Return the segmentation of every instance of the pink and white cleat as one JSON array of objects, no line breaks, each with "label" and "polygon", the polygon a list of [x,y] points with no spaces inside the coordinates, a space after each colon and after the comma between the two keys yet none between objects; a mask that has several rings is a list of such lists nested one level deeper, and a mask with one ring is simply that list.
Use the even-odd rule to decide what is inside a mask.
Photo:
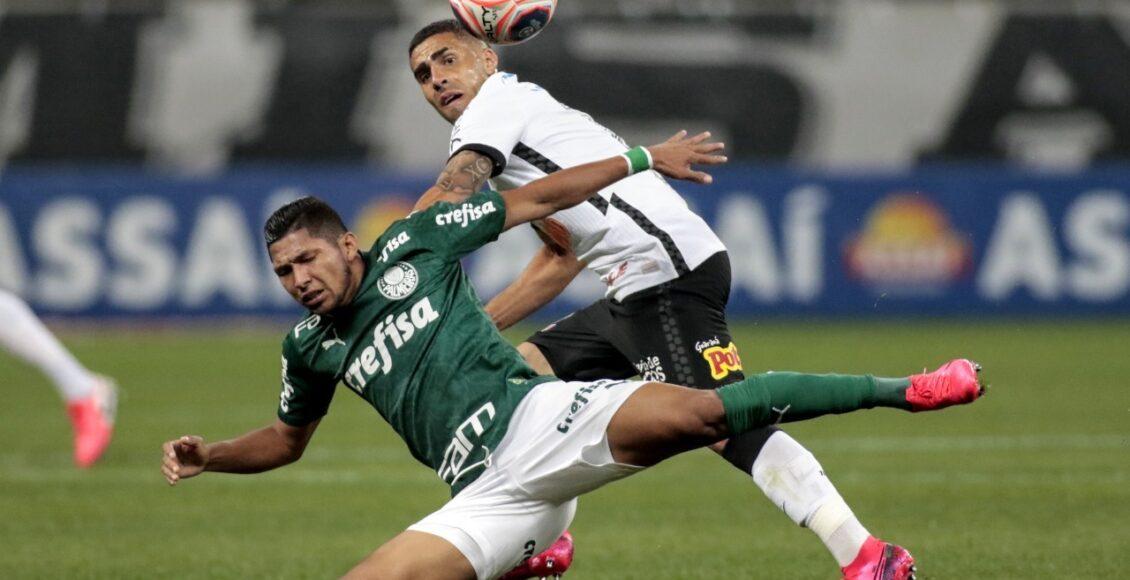
[{"label": "pink and white cleat", "polygon": [[81,468],[89,468],[101,457],[108,446],[112,436],[117,404],[117,389],[112,380],[106,377],[98,377],[90,396],[68,404],[67,410],[72,422],[74,433],[74,463]]},{"label": "pink and white cleat", "polygon": [[560,578],[569,568],[574,557],[574,542],[570,533],[566,530],[560,538],[545,551],[529,559],[503,576],[498,580],[525,580],[531,578]]},{"label": "pink and white cleat", "polygon": [[936,410],[955,405],[971,403],[985,393],[985,386],[979,381],[980,365],[965,359],[954,359],[932,372],[910,376],[911,385],[905,392],[906,399],[914,412]]},{"label": "pink and white cleat", "polygon": [[916,569],[914,559],[907,550],[898,545],[887,543],[872,536],[867,539],[854,561],[842,570],[844,580],[915,580]]}]

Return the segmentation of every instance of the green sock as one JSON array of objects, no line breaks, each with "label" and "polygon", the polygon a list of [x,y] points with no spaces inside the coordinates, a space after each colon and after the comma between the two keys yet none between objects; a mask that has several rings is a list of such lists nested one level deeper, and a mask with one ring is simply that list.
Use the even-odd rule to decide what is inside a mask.
[{"label": "green sock", "polygon": [[756,375],[739,382],[716,389],[725,410],[731,433],[736,434],[773,423],[805,420],[828,414],[838,414],[880,406],[910,409],[904,394],[909,384],[909,379],[876,378],[870,375],[843,375],[831,374],[819,375],[782,372]]}]

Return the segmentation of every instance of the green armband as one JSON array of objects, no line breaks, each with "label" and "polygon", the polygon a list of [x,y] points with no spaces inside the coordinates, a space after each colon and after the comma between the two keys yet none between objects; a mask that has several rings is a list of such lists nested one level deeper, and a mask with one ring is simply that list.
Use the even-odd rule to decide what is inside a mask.
[{"label": "green armband", "polygon": [[653,165],[653,160],[650,153],[645,147],[637,146],[621,155],[627,161],[629,169],[629,175],[634,175],[652,169]]}]

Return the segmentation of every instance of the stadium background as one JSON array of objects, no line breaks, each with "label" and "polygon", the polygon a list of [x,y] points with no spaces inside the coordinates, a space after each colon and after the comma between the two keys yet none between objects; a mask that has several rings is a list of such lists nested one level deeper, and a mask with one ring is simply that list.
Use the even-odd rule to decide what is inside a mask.
[{"label": "stadium background", "polygon": [[[536,41],[502,51],[504,66],[639,143],[653,142],[682,127],[711,129],[729,144],[734,161],[710,188],[680,187],[731,248],[735,276],[731,312],[746,370],[784,369],[902,374],[962,354],[982,360],[996,388],[982,406],[927,418],[872,413],[789,428],[815,452],[868,526],[915,551],[926,578],[1055,578],[1123,575],[1130,558],[1128,482],[1130,329],[1130,14],[1123,2],[630,0],[562,0],[556,20]],[[65,419],[44,380],[8,357],[0,357],[0,490],[0,572],[6,577],[321,577],[334,575],[442,501],[445,491],[359,402],[343,396],[301,464],[257,478],[215,476],[164,490],[157,468],[157,445],[182,431],[223,438],[270,420],[277,389],[277,343],[296,312],[271,277],[257,233],[263,217],[285,200],[308,193],[328,198],[369,240],[402,214],[443,164],[448,128],[425,104],[404,64],[406,41],[421,24],[447,14],[443,1],[65,1],[0,2],[0,284],[25,296],[90,366],[119,378],[124,395],[118,439],[104,463],[88,474],[69,468]],[[577,578],[831,577],[832,561],[736,475],[705,454],[693,454],[581,502]],[[494,294],[519,271],[537,238],[517,230],[469,259],[466,267],[484,297]],[[601,295],[600,283],[584,276],[538,318],[549,321]]]}]

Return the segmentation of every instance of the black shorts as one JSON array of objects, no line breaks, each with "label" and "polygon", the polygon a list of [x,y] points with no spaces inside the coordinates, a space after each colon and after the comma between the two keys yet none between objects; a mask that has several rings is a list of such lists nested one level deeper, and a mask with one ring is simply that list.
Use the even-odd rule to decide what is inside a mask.
[{"label": "black shorts", "polygon": [[645,380],[671,383],[698,388],[712,389],[744,378],[741,362],[726,323],[725,310],[729,296],[731,280],[730,264],[727,253],[721,252],[712,256],[691,272],[675,280],[631,295],[622,302],[603,299],[556,322],[528,339],[542,352],[559,379],[588,381],[604,378],[621,379],[639,375]]}]

